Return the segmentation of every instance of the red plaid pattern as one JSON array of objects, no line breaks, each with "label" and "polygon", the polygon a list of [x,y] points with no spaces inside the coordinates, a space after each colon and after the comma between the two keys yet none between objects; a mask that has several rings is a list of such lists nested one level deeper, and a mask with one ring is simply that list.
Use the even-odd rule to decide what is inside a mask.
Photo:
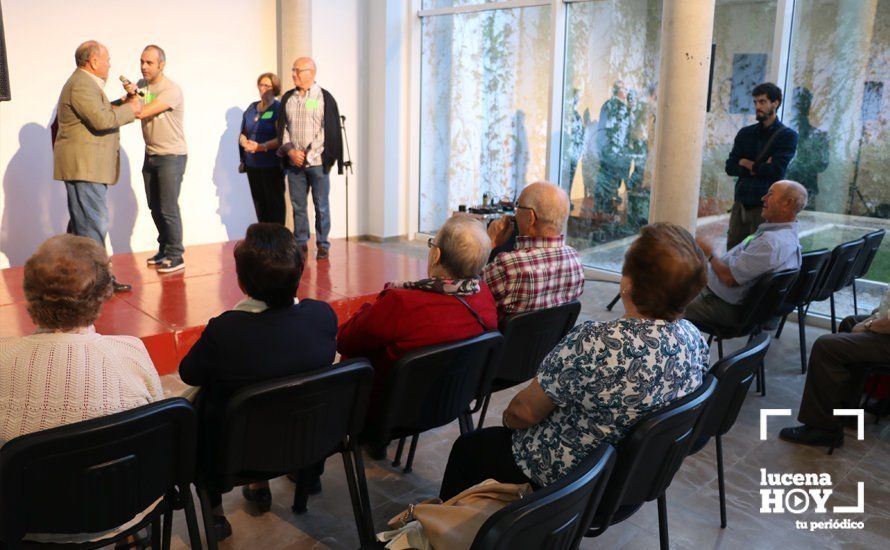
[{"label": "red plaid pattern", "polygon": [[565,237],[527,237],[519,236],[516,240],[516,250],[499,254],[483,271],[483,277],[495,298],[500,316],[554,307],[576,299],[583,292],[584,276],[582,264],[576,251],[565,244]]}]

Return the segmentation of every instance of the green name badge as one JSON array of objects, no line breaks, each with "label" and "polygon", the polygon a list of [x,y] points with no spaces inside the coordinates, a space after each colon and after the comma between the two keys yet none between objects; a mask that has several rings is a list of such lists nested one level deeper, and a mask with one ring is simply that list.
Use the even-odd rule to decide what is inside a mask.
[{"label": "green name badge", "polygon": [[317,109],[319,105],[319,101],[316,99],[311,99],[311,98],[306,100],[305,105],[307,109]]},{"label": "green name badge", "polygon": [[144,96],[143,99],[144,104],[148,104],[152,102],[157,96],[147,91],[146,91]]},{"label": "green name badge", "polygon": [[270,110],[264,112],[260,118],[264,120],[267,120],[272,118],[274,113]]}]

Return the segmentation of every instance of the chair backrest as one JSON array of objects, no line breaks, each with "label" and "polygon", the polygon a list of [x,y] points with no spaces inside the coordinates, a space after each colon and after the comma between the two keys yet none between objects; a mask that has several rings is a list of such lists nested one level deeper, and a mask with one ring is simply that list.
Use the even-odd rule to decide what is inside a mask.
[{"label": "chair backrest", "polygon": [[800,269],[790,269],[769,273],[761,276],[749,291],[744,303],[744,309],[745,315],[740,326],[739,334],[749,334],[757,327],[768,323],[772,319],[778,316],[792,286],[800,273]]},{"label": "chair backrest", "polygon": [[447,424],[469,410],[469,405],[475,399],[478,406],[490,390],[502,349],[503,337],[499,331],[491,331],[469,339],[413,350],[396,361],[390,374],[384,391],[379,439],[388,442],[394,437],[421,432]]},{"label": "chair backrest", "polygon": [[811,301],[822,301],[829,298],[833,293],[839,291],[852,281],[851,277],[857,256],[864,246],[864,238],[842,243],[833,249],[829,261],[813,294]]},{"label": "chair backrest", "polygon": [[373,377],[373,369],[367,359],[356,359],[323,369],[289,377],[258,383],[240,390],[229,399],[222,424],[222,441],[217,451],[217,471],[212,473],[212,485],[225,492],[241,481],[253,479],[269,479],[321,461],[337,449],[346,436],[357,436],[362,429]]},{"label": "chair backrest", "polygon": [[665,492],[693,444],[695,425],[715,390],[718,381],[712,376],[706,376],[698,390],[672,404],[641,419],[618,445],[616,466],[608,483],[603,497],[594,519],[595,528],[602,532],[611,524],[624,518],[624,514],[615,514],[620,510],[634,510],[646,502],[656,499]]},{"label": "chair backrest", "polygon": [[552,308],[510,315],[500,321],[499,328],[504,338],[504,347],[496,377],[497,383],[505,385],[515,385],[526,381],[534,377],[541,363],[546,356],[573,327],[581,309],[580,301],[575,300]]},{"label": "chair backrest", "polygon": [[789,291],[780,310],[781,313],[789,313],[799,306],[804,305],[808,303],[830,258],[831,253],[826,249],[819,249],[803,253],[799,274]]},{"label": "chair backrest", "polygon": [[187,400],[175,397],[119,413],[20,436],[6,443],[0,450],[0,541],[8,545],[19,542],[26,533],[50,533],[65,534],[101,532],[124,524],[176,486],[188,490],[195,474],[197,421],[194,409]]},{"label": "chair backrest", "polygon": [[596,449],[570,472],[558,481],[496,512],[482,525],[473,542],[470,550],[567,550],[577,548],[595,512],[618,455],[610,444],[603,444]]},{"label": "chair backrest", "polygon": [[850,284],[855,279],[862,278],[867,274],[874,259],[882,243],[884,237],[886,233],[886,229],[880,229],[875,231],[868,233],[863,236],[863,248],[857,256],[850,279]]},{"label": "chair backrest", "polygon": [[754,377],[770,346],[770,335],[763,331],[744,347],[716,362],[709,372],[717,379],[717,386],[697,426],[693,446],[693,452],[697,452],[711,437],[726,434],[735,422],[749,390]]}]

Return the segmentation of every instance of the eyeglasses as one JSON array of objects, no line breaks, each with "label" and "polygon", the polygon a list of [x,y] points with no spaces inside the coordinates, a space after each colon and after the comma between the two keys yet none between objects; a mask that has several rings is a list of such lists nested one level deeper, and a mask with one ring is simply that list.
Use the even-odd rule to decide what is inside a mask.
[{"label": "eyeglasses", "polygon": [[438,248],[434,241],[434,238],[430,237],[427,242],[428,248],[434,248],[434,247]]},{"label": "eyeglasses", "polygon": [[293,68],[292,71],[292,73],[298,73],[313,70],[310,68]]},{"label": "eyeglasses", "polygon": [[516,210],[525,209],[523,210],[528,210],[535,214],[536,219],[537,218],[537,214],[534,208],[520,205],[518,203],[514,205],[514,209]]}]

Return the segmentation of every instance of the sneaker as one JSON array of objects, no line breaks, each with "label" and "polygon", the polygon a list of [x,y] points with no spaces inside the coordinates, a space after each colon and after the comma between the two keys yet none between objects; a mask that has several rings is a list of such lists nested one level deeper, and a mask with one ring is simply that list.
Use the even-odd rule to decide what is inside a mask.
[{"label": "sneaker", "polygon": [[794,443],[813,446],[827,446],[833,448],[842,446],[844,437],[843,431],[833,431],[801,425],[802,426],[783,428],[778,435],[780,439]]},{"label": "sneaker", "polygon": [[162,263],[167,258],[162,252],[158,252],[153,256],[147,259],[147,266],[155,266]]},{"label": "sneaker", "polygon": [[159,264],[157,269],[158,273],[170,273],[184,269],[185,267],[184,261],[182,257],[175,258],[171,258],[167,257]]},{"label": "sneaker", "polygon": [[329,249],[327,248],[318,248],[316,256],[316,260],[328,260],[329,258]]}]

